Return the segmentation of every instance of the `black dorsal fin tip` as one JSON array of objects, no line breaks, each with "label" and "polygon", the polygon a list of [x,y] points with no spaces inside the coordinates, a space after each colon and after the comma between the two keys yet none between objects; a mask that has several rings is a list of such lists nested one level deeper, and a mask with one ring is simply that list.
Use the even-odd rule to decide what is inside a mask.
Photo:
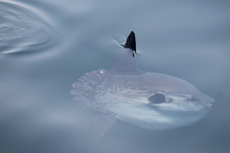
[{"label": "black dorsal fin tip", "polygon": [[124,48],[129,48],[135,51],[136,53],[136,44],[135,33],[132,31],[131,31],[128,37],[124,46]]}]

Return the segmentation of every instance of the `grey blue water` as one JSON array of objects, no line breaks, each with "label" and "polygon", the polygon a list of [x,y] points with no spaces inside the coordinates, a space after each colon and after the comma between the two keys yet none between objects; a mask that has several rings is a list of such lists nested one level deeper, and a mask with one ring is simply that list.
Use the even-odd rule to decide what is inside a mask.
[{"label": "grey blue water", "polygon": [[[141,2],[136,0],[118,1],[94,0],[53,0],[49,1],[41,0],[33,0],[29,1],[23,0],[0,0],[0,152],[9,153],[109,153],[125,153],[129,152],[162,153],[175,152],[202,153],[206,152],[213,153],[219,152],[226,153],[230,152],[230,122],[229,117],[230,103],[229,87],[230,47],[230,3],[226,0],[197,1],[192,0],[182,1],[158,0]],[[100,69],[110,69],[118,52],[121,48],[116,41],[124,41],[132,29],[136,33],[137,51],[135,58],[138,69],[147,72],[155,72],[173,76],[188,81],[205,94],[213,98],[215,102],[209,112],[201,119],[193,124],[167,129],[146,129],[121,120],[116,122],[107,132],[105,136],[96,145],[89,140],[89,136],[86,129],[92,125],[85,121],[89,118],[86,110],[80,109],[70,93],[72,89],[71,85],[86,73]]]}]

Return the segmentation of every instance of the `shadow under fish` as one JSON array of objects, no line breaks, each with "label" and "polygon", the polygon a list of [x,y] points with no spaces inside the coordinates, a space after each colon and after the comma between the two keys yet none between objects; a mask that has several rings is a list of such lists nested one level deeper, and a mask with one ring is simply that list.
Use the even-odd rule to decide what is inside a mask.
[{"label": "shadow under fish", "polygon": [[100,139],[115,122],[117,120],[121,120],[143,128],[154,129],[168,129],[191,124],[205,116],[205,115],[210,109],[214,101],[214,100],[200,91],[188,82],[178,78],[160,73],[146,72],[141,71],[136,68],[136,46],[135,33],[132,31],[128,37],[126,42],[116,58],[110,70],[101,69],[86,73],[76,82],[72,84],[73,88],[71,92],[74,96],[74,100],[78,102],[81,106],[89,109],[93,111],[93,115],[92,126],[96,139]]}]

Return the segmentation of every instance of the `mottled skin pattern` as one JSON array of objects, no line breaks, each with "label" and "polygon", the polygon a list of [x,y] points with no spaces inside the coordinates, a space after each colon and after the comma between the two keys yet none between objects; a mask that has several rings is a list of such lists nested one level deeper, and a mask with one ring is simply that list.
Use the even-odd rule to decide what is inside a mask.
[{"label": "mottled skin pattern", "polygon": [[[189,124],[203,117],[209,109],[212,104],[213,100],[201,92],[189,83],[178,78],[158,73],[144,72],[138,71],[126,73],[110,70],[95,70],[97,71],[88,72],[72,85],[74,89],[72,93],[74,96],[74,100],[78,102],[81,106],[104,113],[117,119],[123,120],[141,127],[157,129],[162,128],[170,128]],[[160,93],[164,95],[166,100],[165,102],[154,104],[148,98],[156,93]]]}]

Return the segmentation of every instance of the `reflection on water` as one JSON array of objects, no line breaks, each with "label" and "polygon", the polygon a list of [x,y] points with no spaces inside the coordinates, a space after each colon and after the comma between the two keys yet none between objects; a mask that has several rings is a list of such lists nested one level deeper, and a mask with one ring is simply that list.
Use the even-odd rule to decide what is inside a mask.
[{"label": "reflection on water", "polygon": [[54,41],[53,30],[48,24],[42,17],[41,14],[36,14],[40,12],[35,12],[35,9],[24,4],[12,1],[6,0],[8,1],[2,0],[0,2],[0,52],[3,53],[12,53],[23,52],[27,51],[29,52],[43,49],[48,46]]},{"label": "reflection on water", "polygon": [[[207,2],[203,0],[196,1],[192,0],[185,1],[157,0],[144,2],[133,0],[124,1],[104,0],[54,0],[50,1],[40,0],[22,0],[18,1],[0,0],[0,152],[41,153],[62,152],[75,153],[116,153],[163,152],[214,153],[219,152],[228,153],[230,149],[229,138],[230,121],[228,117],[229,106],[229,80],[230,76],[229,69],[230,65],[229,58],[230,41],[229,18],[230,11],[229,6],[229,1],[223,0],[214,0]],[[192,125],[166,130],[147,130],[122,121],[116,122],[98,144],[93,144],[89,141],[90,135],[87,131],[88,127],[93,126],[88,123],[89,117],[87,112],[79,109],[69,93],[72,83],[88,72],[99,69],[109,69],[120,47],[110,40],[118,35],[127,36],[131,30],[136,31],[137,41],[137,65],[141,70],[149,72],[158,72],[174,76],[190,82],[201,91],[213,98],[216,102],[207,116]],[[19,54],[3,54],[12,52]]]}]

